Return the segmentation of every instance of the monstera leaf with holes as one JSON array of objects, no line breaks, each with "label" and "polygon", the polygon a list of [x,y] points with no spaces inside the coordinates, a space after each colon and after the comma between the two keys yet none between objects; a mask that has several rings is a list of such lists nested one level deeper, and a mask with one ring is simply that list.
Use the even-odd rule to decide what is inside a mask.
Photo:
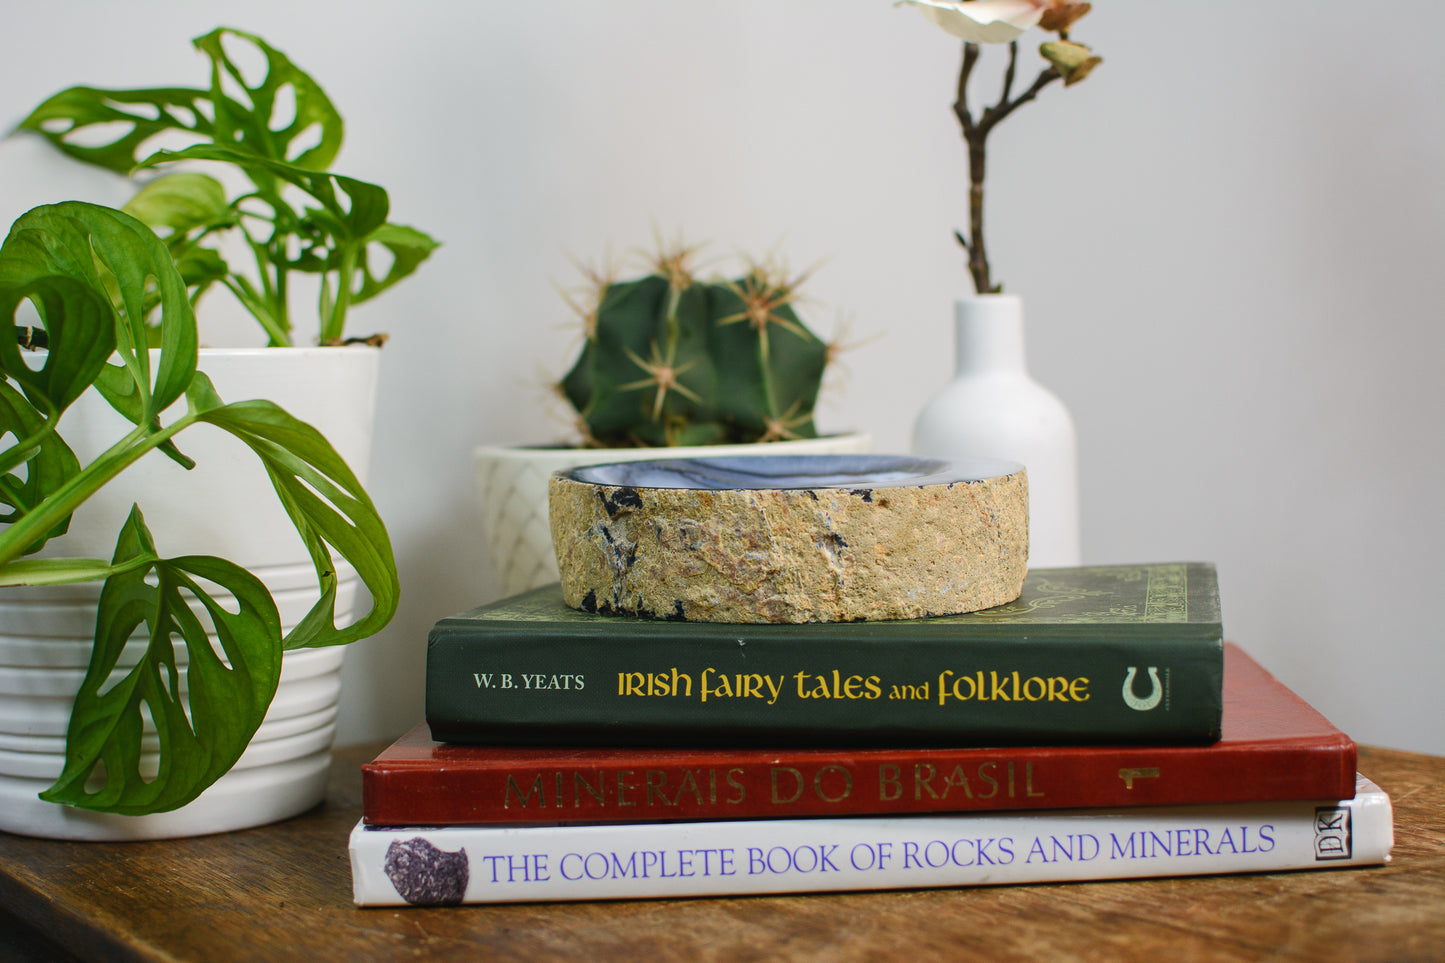
[{"label": "monstera leaf with holes", "polygon": [[[318,336],[322,344],[342,340],[349,308],[382,292],[417,269],[438,244],[420,230],[388,222],[388,195],[380,186],[327,172],[342,146],[343,119],[318,82],[256,34],[221,27],[192,42],[210,62],[209,86],[130,89],[68,88],[43,101],[18,128],[40,135],[70,158],[123,174],[162,168],[167,172],[145,184],[124,209],[162,234],[194,300],[215,283],[227,288],[261,325],[273,345],[292,345],[294,328],[288,294],[292,272],[321,275]],[[222,165],[244,173],[251,187],[230,199],[219,180],[187,165]],[[220,240],[237,232],[252,255],[254,271],[234,270],[222,255]],[[264,73],[250,77],[241,63],[249,58],[264,63]],[[152,150],[160,136],[183,143],[180,149]]]},{"label": "monstera leaf with holes", "polygon": [[[90,664],[68,724],[65,771],[41,798],[93,810],[135,815],[174,809],[191,801],[235,764],[261,723],[278,684],[283,649],[346,643],[373,634],[389,621],[398,605],[399,583],[386,527],[354,474],[321,433],[266,400],[226,404],[197,366],[196,324],[182,269],[168,246],[141,221],[123,212],[77,201],[36,208],[16,221],[0,249],[0,307],[13,322],[28,303],[39,320],[19,336],[0,340],[0,586],[103,581]],[[183,432],[202,422],[229,432],[255,453],[314,561],[318,600],[285,638],[276,605],[261,581],[233,561],[201,556],[166,558],[153,540],[138,505],[123,524],[111,559],[29,557],[66,529],[74,510],[143,455],[157,449],[187,467]],[[60,415],[92,386],[125,419],[130,429],[94,461],[82,465],[61,435]],[[357,620],[337,620],[337,558],[353,566],[372,597],[371,609]],[[139,664],[123,672],[116,669],[121,650],[138,633],[149,641]],[[159,736],[155,771],[142,760],[141,739],[147,720]],[[27,364],[20,341],[47,343],[41,363]],[[184,398],[186,413],[162,424],[163,412]],[[176,657],[175,640],[186,647],[184,665]]]}]

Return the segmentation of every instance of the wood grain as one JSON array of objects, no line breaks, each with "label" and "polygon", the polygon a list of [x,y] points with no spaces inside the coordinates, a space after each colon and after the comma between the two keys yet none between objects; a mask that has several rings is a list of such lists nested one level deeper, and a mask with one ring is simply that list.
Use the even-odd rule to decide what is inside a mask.
[{"label": "wood grain", "polygon": [[0,834],[0,905],[36,931],[13,939],[48,939],[81,959],[126,961],[527,960],[759,960],[1002,959],[1097,960],[1143,959],[1438,960],[1445,956],[1445,758],[1361,747],[1359,768],[1392,794],[1396,809],[1396,846],[1391,864],[1378,868],[1260,875],[876,893],[603,903],[532,904],[429,909],[356,908],[352,905],[346,835],[359,816],[359,765],[380,750],[375,746],[340,751],[327,803],[302,817],[261,829],[187,840],[139,843],[66,843]]}]

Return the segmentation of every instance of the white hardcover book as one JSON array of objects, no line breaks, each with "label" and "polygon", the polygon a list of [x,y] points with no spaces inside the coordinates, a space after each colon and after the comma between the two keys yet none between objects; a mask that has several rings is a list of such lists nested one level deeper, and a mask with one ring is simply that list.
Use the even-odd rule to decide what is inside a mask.
[{"label": "white hardcover book", "polygon": [[1097,810],[694,822],[456,826],[436,828],[355,827],[349,838],[355,900],[358,905],[409,905],[708,896],[815,891],[874,890],[1324,869],[1385,863],[1393,844],[1392,808],[1387,794],[1360,776],[1355,799]]}]

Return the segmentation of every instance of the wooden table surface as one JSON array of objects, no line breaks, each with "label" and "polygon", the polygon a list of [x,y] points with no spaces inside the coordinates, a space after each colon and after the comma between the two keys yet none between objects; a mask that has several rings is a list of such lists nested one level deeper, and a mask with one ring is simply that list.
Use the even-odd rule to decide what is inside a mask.
[{"label": "wooden table surface", "polygon": [[340,750],[326,804],[298,818],[255,830],[177,841],[108,844],[55,842],[0,834],[0,953],[7,960],[183,961],[548,960],[772,960],[1149,959],[1445,960],[1445,758],[1361,747],[1360,769],[1393,796],[1397,835],[1393,859],[1386,867],[1257,875],[826,895],[431,908],[358,908],[352,905],[346,836],[360,815],[360,765],[380,747]]}]

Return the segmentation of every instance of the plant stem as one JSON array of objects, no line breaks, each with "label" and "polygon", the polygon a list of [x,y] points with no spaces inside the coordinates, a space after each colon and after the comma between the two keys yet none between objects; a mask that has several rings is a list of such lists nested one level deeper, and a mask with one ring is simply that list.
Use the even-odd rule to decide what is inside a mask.
[{"label": "plant stem", "polygon": [[103,580],[120,573],[133,570],[152,563],[150,558],[143,556],[117,566],[102,559],[67,558],[19,559],[0,567],[0,587],[73,584]]},{"label": "plant stem", "polygon": [[88,498],[140,457],[159,446],[196,421],[196,414],[189,412],[170,425],[158,431],[152,431],[146,426],[137,427],[49,496],[34,510],[7,528],[0,536],[0,571],[4,568],[62,520],[78,509]]},{"label": "plant stem", "polygon": [[352,290],[360,252],[360,245],[356,242],[348,242],[341,252],[341,262],[338,275],[336,298],[329,318],[325,317],[321,319],[320,343],[325,344],[340,340],[344,329],[346,316],[352,297]]},{"label": "plant stem", "polygon": [[976,119],[970,110],[967,99],[967,85],[980,54],[978,44],[965,43],[953,111],[960,125],[968,150],[970,187],[969,196],[969,234],[967,238],[955,232],[957,238],[968,254],[968,267],[977,294],[998,293],[1003,287],[992,278],[984,237],[984,211],[986,160],[986,138],[995,126],[1020,106],[1034,99],[1043,88],[1061,76],[1052,65],[1041,71],[1029,88],[1016,98],[1010,99],[1017,65],[1018,46],[1016,41],[1009,44],[1009,58],[999,102],[987,108]]},{"label": "plant stem", "polygon": [[[281,212],[284,208],[274,195],[259,190],[254,193],[242,196],[230,205],[236,212],[236,224],[252,253],[261,287],[259,303],[253,304],[242,301],[267,333],[270,347],[289,347],[293,344],[287,289],[287,266],[284,236],[292,232],[287,228],[283,228]],[[266,241],[258,240],[246,226],[247,216],[265,224],[270,233]],[[269,207],[273,213],[269,217],[242,209],[242,202],[252,199]],[[224,279],[233,290],[240,280],[239,276]]]},{"label": "plant stem", "polygon": [[289,347],[293,345],[292,332],[292,324],[290,319],[288,287],[288,269],[279,260],[275,267],[276,275],[274,290],[275,319],[282,334],[279,338],[273,335],[273,347]]}]

